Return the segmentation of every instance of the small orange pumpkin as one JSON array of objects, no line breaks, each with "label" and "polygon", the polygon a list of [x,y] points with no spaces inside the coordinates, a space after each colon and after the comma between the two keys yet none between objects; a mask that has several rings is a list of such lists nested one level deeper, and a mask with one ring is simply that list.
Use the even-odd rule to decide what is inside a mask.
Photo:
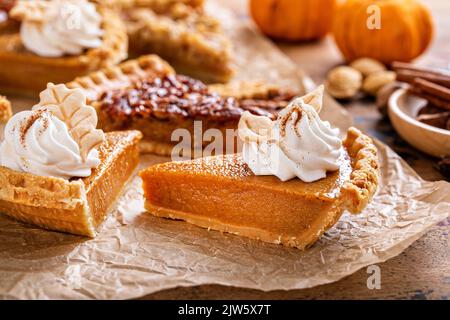
[{"label": "small orange pumpkin", "polygon": [[396,61],[410,61],[423,53],[431,42],[434,30],[432,17],[428,9],[420,2],[416,0],[349,0],[339,5],[336,11],[332,30],[336,44],[346,59],[350,61],[362,57],[370,57],[387,64]]},{"label": "small orange pumpkin", "polygon": [[250,12],[253,19],[263,33],[270,37],[283,40],[294,41],[302,41],[318,39],[326,35],[331,29],[333,16],[336,0],[250,0]]}]

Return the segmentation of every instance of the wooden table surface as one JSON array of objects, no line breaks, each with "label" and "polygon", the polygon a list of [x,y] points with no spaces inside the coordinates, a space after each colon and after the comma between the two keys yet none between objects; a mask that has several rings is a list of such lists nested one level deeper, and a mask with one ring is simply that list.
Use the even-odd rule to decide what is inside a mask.
[{"label": "wooden table surface", "polygon": [[[304,290],[278,291],[267,292],[215,285],[170,289],[147,296],[144,299],[450,299],[450,251],[449,241],[450,219],[438,225],[398,256],[380,265],[381,271],[381,290],[369,290],[366,285],[368,275],[365,268],[346,278],[334,283]],[[410,147],[397,136],[388,120],[382,118],[371,100],[347,102],[344,106],[353,114],[356,125],[386,143],[396,151],[426,180],[440,180],[444,178],[434,167],[435,160]],[[329,69],[343,62],[330,37],[321,41],[302,45],[278,43],[279,47],[302,69],[317,83],[322,83]],[[424,0],[432,10],[435,19],[437,32],[432,46],[416,63],[448,67],[450,62],[450,0]],[[247,15],[246,1],[241,1],[235,9],[242,17]]]}]

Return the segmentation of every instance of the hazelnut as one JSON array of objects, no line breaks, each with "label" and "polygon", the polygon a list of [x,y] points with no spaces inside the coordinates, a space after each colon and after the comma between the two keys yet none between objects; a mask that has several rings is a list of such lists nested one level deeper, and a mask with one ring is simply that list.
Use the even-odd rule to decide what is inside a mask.
[{"label": "hazelnut", "polygon": [[362,85],[362,74],[358,71],[350,67],[346,66],[341,66],[336,68],[335,68],[329,72],[326,83],[327,91],[334,97],[340,99],[346,99],[354,97],[358,92]]},{"label": "hazelnut", "polygon": [[373,96],[376,96],[378,92],[381,88],[387,84],[394,82],[396,78],[396,73],[392,71],[381,71],[369,75],[364,81],[362,89],[367,93]]},{"label": "hazelnut", "polygon": [[387,70],[386,69],[386,67],[380,62],[376,60],[369,58],[360,58],[354,61],[349,65],[353,68],[357,70],[362,73],[363,76],[366,77],[374,73]]}]

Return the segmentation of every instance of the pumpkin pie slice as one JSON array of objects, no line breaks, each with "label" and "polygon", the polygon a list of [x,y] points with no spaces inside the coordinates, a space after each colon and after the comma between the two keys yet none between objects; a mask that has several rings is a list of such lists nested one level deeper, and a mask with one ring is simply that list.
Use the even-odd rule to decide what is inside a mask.
[{"label": "pumpkin pie slice", "polygon": [[[96,120],[95,110],[84,103],[84,98],[81,90],[70,90],[61,85],[55,86],[50,83],[48,89],[41,93],[41,102],[30,111],[24,111],[13,116],[6,124],[5,137],[0,144],[0,212],[18,220],[51,230],[92,237],[96,235],[98,228],[105,219],[129,179],[133,176],[139,162],[139,141],[143,135],[138,131],[126,131],[105,133],[95,128]],[[3,104],[0,100],[0,109]]]},{"label": "pumpkin pie slice", "polygon": [[53,177],[40,176],[16,171],[0,166],[0,211],[11,217],[23,222],[33,224],[46,229],[70,233],[83,236],[94,237],[98,229],[121,194],[123,189],[136,170],[139,159],[138,143],[141,137],[139,131],[107,132],[105,142],[98,147],[101,163],[88,178],[77,178],[69,180]]},{"label": "pumpkin pie slice", "polygon": [[162,163],[141,171],[140,175],[142,179],[147,211],[153,215],[166,218],[183,220],[204,228],[226,232],[264,241],[304,249],[313,244],[323,233],[334,225],[345,210],[355,213],[361,212],[371,199],[378,185],[378,176],[376,149],[371,139],[354,128],[350,128],[343,142],[345,152],[339,157],[339,170],[327,174],[326,178],[313,182],[304,182],[298,178],[284,182],[273,176],[256,176],[244,161],[241,154],[224,155],[186,161]]},{"label": "pumpkin pie slice", "polygon": [[[65,83],[77,77],[105,67],[114,65],[127,58],[128,42],[126,29],[122,20],[114,10],[98,5],[94,8],[100,20],[100,31],[94,28],[91,20],[82,20],[77,24],[78,13],[71,9],[76,2],[81,7],[86,7],[87,1],[70,2],[67,10],[61,9],[56,19],[49,19],[49,5],[41,3],[48,1],[36,0],[34,1],[15,1],[7,16],[6,20],[0,23],[0,84],[0,88],[12,93],[34,95],[45,89],[48,82]],[[56,39],[48,39],[50,43],[57,42],[58,50],[45,46],[43,40],[44,34],[42,30],[47,27],[53,30],[66,22],[69,30],[74,30],[73,35],[61,32]],[[81,30],[87,30],[88,34],[80,35]],[[87,47],[79,51],[79,45]],[[53,31],[53,37],[58,33]],[[95,32],[93,37],[89,32]],[[58,3],[55,1],[47,3]]]},{"label": "pumpkin pie slice", "polygon": [[198,80],[182,75],[176,74],[169,64],[155,55],[148,55],[79,78],[66,85],[71,88],[81,88],[97,112],[99,119],[99,127],[105,131],[128,130],[140,130],[144,136],[140,150],[145,153],[155,153],[161,155],[171,155],[174,146],[181,142],[172,136],[176,130],[184,130],[192,139],[182,142],[194,154],[210,143],[201,137],[210,129],[215,129],[226,135],[227,129],[236,129],[240,118],[245,110],[257,115],[263,115],[274,119],[278,111],[285,107],[296,94],[294,90],[280,88],[276,86],[255,82],[243,82],[208,86]]}]

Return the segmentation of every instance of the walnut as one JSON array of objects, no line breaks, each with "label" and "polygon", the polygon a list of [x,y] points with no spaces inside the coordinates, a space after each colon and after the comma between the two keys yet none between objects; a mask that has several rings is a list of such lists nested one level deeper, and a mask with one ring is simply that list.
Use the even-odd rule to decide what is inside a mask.
[{"label": "walnut", "polygon": [[326,85],[327,91],[334,97],[340,99],[345,99],[354,97],[359,91],[362,85],[363,78],[361,73],[357,70],[353,68],[346,66],[340,66],[330,71],[327,78]]},{"label": "walnut", "polygon": [[362,89],[367,93],[373,96],[376,96],[379,90],[384,86],[395,81],[396,77],[396,73],[392,71],[381,71],[369,75],[364,81]]},{"label": "walnut", "polygon": [[349,65],[353,68],[357,70],[362,73],[363,76],[366,77],[374,73],[387,70],[386,69],[386,67],[380,62],[376,60],[369,58],[360,58],[354,61]]}]

